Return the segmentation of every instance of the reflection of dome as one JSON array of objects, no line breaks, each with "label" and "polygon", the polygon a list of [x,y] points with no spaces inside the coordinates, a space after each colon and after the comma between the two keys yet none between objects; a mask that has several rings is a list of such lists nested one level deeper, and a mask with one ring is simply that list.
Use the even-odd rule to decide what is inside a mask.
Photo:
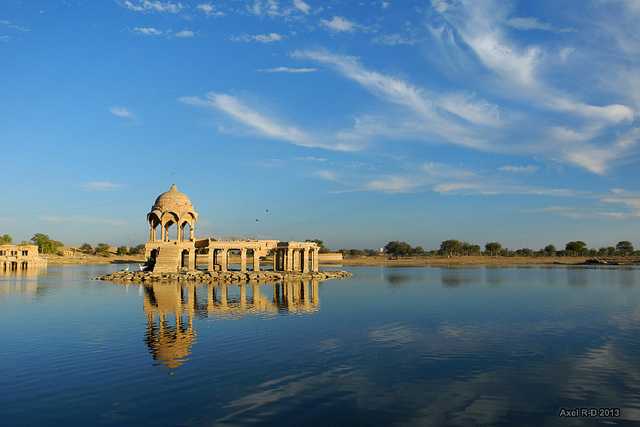
[{"label": "reflection of dome", "polygon": [[175,184],[173,184],[168,191],[159,195],[154,204],[151,210],[158,210],[162,212],[168,211],[181,212],[185,212],[194,211],[193,205],[187,195],[179,191],[178,190]]}]

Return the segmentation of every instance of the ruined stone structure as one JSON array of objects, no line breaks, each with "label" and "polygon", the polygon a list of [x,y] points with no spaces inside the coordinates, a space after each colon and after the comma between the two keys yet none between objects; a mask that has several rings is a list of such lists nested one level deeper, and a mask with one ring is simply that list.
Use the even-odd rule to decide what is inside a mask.
[{"label": "ruined stone structure", "polygon": [[[153,272],[172,273],[187,270],[196,270],[196,251],[207,253],[207,270],[212,271],[230,271],[230,254],[239,254],[239,272],[252,271],[256,272],[261,270],[261,261],[267,257],[272,271],[309,273],[318,271],[319,257],[319,246],[312,242],[284,242],[276,240],[231,240],[195,239],[195,227],[198,220],[198,214],[187,196],[172,185],[169,191],[162,193],[156,200],[147,216],[149,231],[148,241],[145,246],[145,255],[152,267]],[[249,254],[251,262],[248,266]]]},{"label": "ruined stone structure", "polygon": [[45,267],[47,264],[47,260],[39,256],[37,245],[10,245],[0,245],[0,271],[6,272],[13,271],[18,271],[36,268]]}]

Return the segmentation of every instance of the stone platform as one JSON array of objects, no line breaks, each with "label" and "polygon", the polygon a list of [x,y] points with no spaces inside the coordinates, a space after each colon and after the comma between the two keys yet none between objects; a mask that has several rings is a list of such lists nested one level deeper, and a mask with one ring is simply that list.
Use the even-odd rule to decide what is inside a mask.
[{"label": "stone platform", "polygon": [[352,276],[351,272],[341,271],[307,272],[308,273],[294,272],[268,271],[247,272],[231,271],[224,272],[196,271],[191,271],[176,273],[132,272],[120,271],[97,277],[96,280],[133,283],[178,282],[222,283],[273,282],[279,282],[287,280],[323,280],[347,278]]}]

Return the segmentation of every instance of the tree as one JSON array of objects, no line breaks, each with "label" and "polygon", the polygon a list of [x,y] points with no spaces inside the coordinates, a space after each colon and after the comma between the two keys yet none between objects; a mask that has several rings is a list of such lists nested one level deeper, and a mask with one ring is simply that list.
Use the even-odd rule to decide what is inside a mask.
[{"label": "tree", "polygon": [[116,253],[121,256],[123,255],[127,255],[129,252],[127,247],[125,246],[121,246],[117,248],[117,252]]},{"label": "tree", "polygon": [[12,238],[10,235],[6,234],[2,235],[0,235],[0,244],[11,244],[12,242]]},{"label": "tree", "polygon": [[110,246],[108,244],[104,243],[98,243],[98,244],[95,249],[95,254],[98,255],[105,256],[109,256],[109,250]]},{"label": "tree", "polygon": [[567,253],[571,256],[580,256],[584,255],[587,251],[587,246],[585,242],[581,241],[571,241],[566,244],[565,249]]},{"label": "tree", "polygon": [[421,246],[416,246],[412,251],[413,255],[417,255],[420,256],[425,254],[425,251],[423,247]]},{"label": "tree", "polygon": [[408,243],[399,241],[393,241],[387,243],[384,248],[384,252],[390,255],[395,256],[406,256],[411,254],[413,249]]},{"label": "tree", "polygon": [[616,254],[616,250],[615,247],[611,246],[610,246],[606,248],[606,255],[609,256],[614,256]]},{"label": "tree", "polygon": [[533,256],[533,250],[528,248],[523,248],[515,251],[515,255],[520,256],[524,256],[528,257],[529,256]]},{"label": "tree", "polygon": [[48,235],[41,233],[36,233],[31,239],[32,242],[37,245],[40,253],[47,254],[54,254],[58,252],[58,250],[64,246],[62,242],[50,239]]},{"label": "tree", "polygon": [[79,248],[80,251],[84,253],[93,253],[93,249],[91,245],[87,243],[83,243]]},{"label": "tree", "polygon": [[130,255],[134,255],[143,254],[145,251],[145,246],[144,244],[140,244],[129,248],[129,253]]},{"label": "tree", "polygon": [[502,247],[501,243],[495,242],[490,242],[485,244],[485,252],[492,256],[496,256],[501,253]]},{"label": "tree", "polygon": [[631,242],[627,241],[621,241],[616,244],[616,249],[617,253],[623,256],[628,256],[632,254],[634,252],[634,248]]},{"label": "tree", "polygon": [[481,251],[481,249],[479,245],[473,244],[466,242],[462,242],[461,251],[462,255],[471,256],[476,255],[480,255]]},{"label": "tree", "polygon": [[555,256],[556,254],[556,249],[554,245],[552,244],[548,244],[550,245],[545,246],[543,250],[543,251],[546,256]]},{"label": "tree", "polygon": [[316,239],[306,239],[305,242],[310,242],[318,244],[320,248],[319,251],[321,253],[325,253],[329,252],[329,249],[325,247],[324,243],[322,240]]},{"label": "tree", "polygon": [[445,241],[441,242],[440,249],[439,251],[441,255],[445,255],[449,257],[461,254],[463,243],[455,239],[445,240]]}]

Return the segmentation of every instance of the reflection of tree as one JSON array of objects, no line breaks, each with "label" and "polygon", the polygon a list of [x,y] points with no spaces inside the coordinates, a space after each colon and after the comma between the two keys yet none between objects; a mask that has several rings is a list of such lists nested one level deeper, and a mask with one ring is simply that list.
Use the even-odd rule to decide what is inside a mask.
[{"label": "reflection of tree", "polygon": [[411,276],[406,274],[396,273],[390,273],[385,276],[385,277],[387,281],[391,286],[396,287],[402,286],[405,283],[410,281],[411,280]]},{"label": "reflection of tree", "polygon": [[465,272],[464,270],[452,268],[446,268],[441,270],[441,282],[444,286],[449,287],[456,287],[470,283],[472,280]]}]

